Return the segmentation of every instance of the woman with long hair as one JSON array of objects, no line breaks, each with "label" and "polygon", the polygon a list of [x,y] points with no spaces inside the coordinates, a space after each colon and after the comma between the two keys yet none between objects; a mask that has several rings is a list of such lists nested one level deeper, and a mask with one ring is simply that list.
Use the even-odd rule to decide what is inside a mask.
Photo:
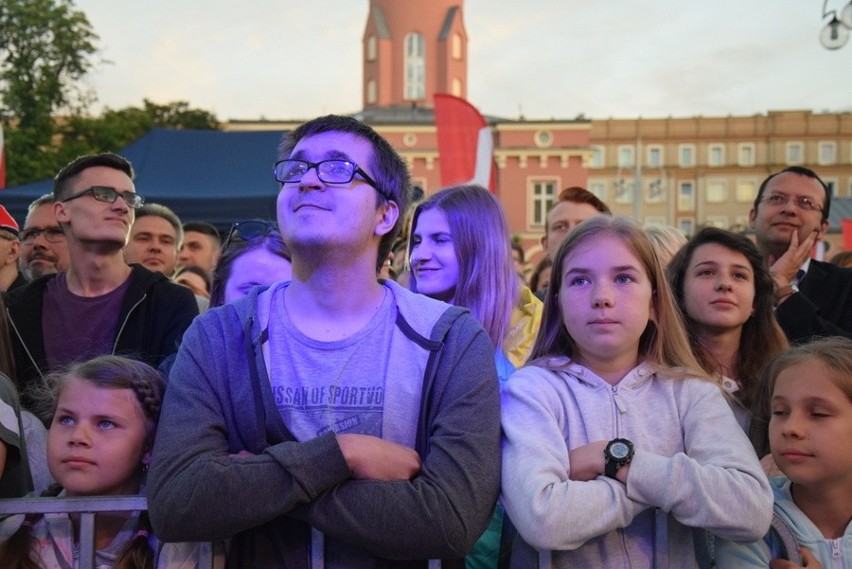
[{"label": "woman with long hair", "polygon": [[444,189],[431,196],[417,207],[413,216],[409,247],[411,274],[409,286],[413,291],[466,308],[480,321],[494,344],[499,376],[504,379],[525,361],[536,335],[540,321],[542,305],[521,282],[515,270],[509,230],[502,207],[496,197],[482,186],[464,185]]},{"label": "woman with long hair", "polygon": [[686,322],[692,349],[703,370],[716,380],[740,404],[732,406],[742,427],[746,429],[760,371],[772,357],[787,347],[787,340],[774,315],[774,283],[755,245],[743,235],[712,227],[705,227],[693,236],[671,261],[668,268],[668,276]]},{"label": "woman with long hair", "polygon": [[[482,186],[464,185],[447,188],[438,192],[419,205],[413,214],[409,245],[411,272],[409,282],[410,290],[468,309],[484,327],[495,349],[495,361],[499,379],[506,380],[512,372],[526,361],[540,324],[542,305],[522,283],[515,269],[510,234],[502,207],[496,197]],[[503,532],[503,509],[498,506],[489,526],[466,559],[467,569],[495,568],[502,541],[508,541],[509,532]]]}]

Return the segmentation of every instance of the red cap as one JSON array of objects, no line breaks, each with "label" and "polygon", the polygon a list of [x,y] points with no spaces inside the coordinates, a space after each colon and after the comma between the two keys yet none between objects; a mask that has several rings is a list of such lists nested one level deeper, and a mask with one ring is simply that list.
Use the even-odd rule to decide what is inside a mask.
[{"label": "red cap", "polygon": [[17,223],[14,219],[9,213],[4,206],[0,205],[0,229],[6,230],[18,235],[19,231],[19,227]]}]

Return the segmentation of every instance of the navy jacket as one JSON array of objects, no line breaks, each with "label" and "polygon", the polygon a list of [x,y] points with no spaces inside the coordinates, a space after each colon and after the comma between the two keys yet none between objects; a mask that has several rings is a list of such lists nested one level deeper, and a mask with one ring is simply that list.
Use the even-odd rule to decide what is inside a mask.
[{"label": "navy jacket", "polygon": [[806,277],[799,284],[800,292],[792,295],[777,307],[776,314],[778,321],[791,343],[801,343],[814,336],[830,336],[837,335],[852,338],[852,269],[845,269],[832,264],[811,260]]}]

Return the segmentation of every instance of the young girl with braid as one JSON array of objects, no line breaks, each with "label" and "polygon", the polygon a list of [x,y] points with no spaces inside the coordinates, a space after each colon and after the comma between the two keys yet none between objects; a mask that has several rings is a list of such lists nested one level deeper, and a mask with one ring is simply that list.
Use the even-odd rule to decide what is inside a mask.
[{"label": "young girl with braid", "polygon": [[[53,416],[48,435],[48,462],[51,474],[58,484],[45,491],[46,496],[69,496],[135,495],[143,493],[145,476],[161,407],[164,383],[159,373],[147,364],[119,356],[103,356],[76,365],[49,378]],[[146,512],[98,513],[95,526],[96,568],[145,569],[195,566],[198,555],[198,544],[161,544],[152,533]],[[7,569],[70,569],[78,566],[79,519],[65,514],[10,516],[0,524],[0,567]]]}]

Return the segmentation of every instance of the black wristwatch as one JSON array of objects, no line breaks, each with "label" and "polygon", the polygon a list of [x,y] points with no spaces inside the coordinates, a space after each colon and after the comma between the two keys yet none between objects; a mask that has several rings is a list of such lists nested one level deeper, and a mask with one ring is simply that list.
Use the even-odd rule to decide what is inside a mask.
[{"label": "black wristwatch", "polygon": [[615,479],[617,473],[620,468],[630,463],[634,454],[634,447],[631,441],[623,438],[617,438],[610,441],[605,448],[604,452],[605,462],[605,469],[604,473],[608,477]]}]

